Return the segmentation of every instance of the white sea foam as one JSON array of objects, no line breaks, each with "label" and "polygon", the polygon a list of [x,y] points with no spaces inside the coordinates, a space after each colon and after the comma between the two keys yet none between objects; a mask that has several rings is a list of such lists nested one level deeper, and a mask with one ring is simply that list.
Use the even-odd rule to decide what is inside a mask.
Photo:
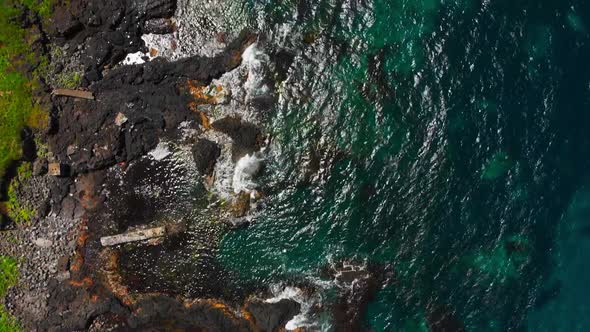
[{"label": "white sea foam", "polygon": [[270,92],[270,88],[265,82],[267,66],[266,64],[269,60],[268,56],[258,48],[258,43],[255,43],[246,48],[242,55],[243,64],[247,66],[248,70],[248,77],[244,85],[249,97],[251,98],[269,94]]},{"label": "white sea foam", "polygon": [[128,54],[121,64],[125,65],[142,64],[148,61],[150,61],[157,57],[171,58],[174,52],[173,44],[175,43],[175,38],[173,34],[157,35],[159,34],[146,34],[141,37],[148,49],[145,53],[140,51],[138,52]]},{"label": "white sea foam", "polygon": [[249,154],[241,158],[237,163],[234,170],[233,181],[233,187],[234,193],[238,194],[243,191],[247,193],[253,193],[256,189],[258,185],[254,182],[254,178],[261,169],[263,160],[257,153],[252,153],[254,154]]},{"label": "white sea foam", "polygon": [[322,301],[321,299],[316,293],[316,296],[310,296],[304,293],[300,288],[289,286],[284,287],[280,285],[272,285],[270,290],[274,297],[264,300],[268,303],[276,303],[284,299],[290,299],[300,304],[301,308],[300,313],[287,322],[285,326],[286,330],[290,331],[301,328],[316,326],[316,323],[309,317],[312,310],[313,306]]},{"label": "white sea foam", "polygon": [[122,62],[123,66],[124,65],[143,64],[146,61],[142,58],[145,57],[145,53],[141,52],[135,52],[137,53],[132,53],[128,54],[124,60]]},{"label": "white sea foam", "polygon": [[169,149],[168,144],[164,142],[160,142],[156,147],[148,153],[153,159],[158,161],[162,160],[167,157],[172,153]]},{"label": "white sea foam", "polygon": [[149,58],[151,60],[157,57],[162,57],[168,59],[174,58],[175,51],[177,40],[174,34],[145,34],[141,37],[149,51],[146,54]]}]

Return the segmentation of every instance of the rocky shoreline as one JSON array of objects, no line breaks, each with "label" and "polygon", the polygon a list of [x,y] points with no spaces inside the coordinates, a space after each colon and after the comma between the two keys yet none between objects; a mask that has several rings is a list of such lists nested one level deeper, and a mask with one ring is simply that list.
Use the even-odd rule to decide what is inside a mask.
[{"label": "rocky shoreline", "polygon": [[[289,298],[267,299],[273,296],[267,289],[255,287],[247,291],[232,287],[233,278],[212,259],[223,233],[250,223],[262,195],[252,178],[263,169],[261,164],[271,137],[264,125],[276,99],[273,89],[293,58],[289,54],[271,51],[266,55],[261,37],[249,31],[227,33],[214,27],[199,35],[207,49],[180,58],[176,49],[191,53],[196,46],[180,45],[172,35],[187,34],[186,27],[176,27],[173,15],[186,13],[187,2],[181,7],[173,0],[94,1],[90,0],[71,0],[68,5],[57,6],[50,20],[36,25],[42,33],[52,72],[47,77],[44,98],[51,104],[49,129],[35,134],[46,150],[32,160],[33,176],[23,180],[17,193],[18,198],[31,204],[37,214],[28,225],[13,226],[0,234],[0,254],[20,258],[21,279],[4,300],[7,308],[29,331],[278,331],[303,311],[301,303]],[[381,282],[384,271],[356,262],[337,264],[326,269],[326,276],[340,283],[342,293],[333,316],[340,319],[339,330],[360,330],[363,313],[369,300]],[[99,243],[102,237],[171,223],[186,223],[186,231],[179,236],[144,243],[105,248]],[[92,94],[92,100],[50,94],[52,90],[64,87],[63,73],[79,73],[79,79],[72,88]],[[164,49],[145,47],[145,35],[158,42]],[[56,173],[51,170],[56,164],[61,169]],[[180,274],[169,274],[179,268]]]},{"label": "rocky shoreline", "polygon": [[[30,225],[20,225],[2,233],[1,254],[20,258],[21,277],[18,286],[11,288],[6,300],[6,308],[19,319],[28,331],[68,331],[83,330],[98,331],[157,330],[206,328],[212,331],[247,331],[256,328],[253,318],[271,314],[274,309],[257,306],[254,315],[240,314],[240,306],[218,300],[194,299],[163,293],[130,293],[120,274],[119,249],[103,249],[98,240],[115,229],[124,231],[129,225],[112,223],[134,217],[135,227],[144,227],[154,220],[152,214],[142,220],[135,217],[137,206],[130,206],[130,215],[111,219],[106,180],[110,168],[124,169],[158,147],[160,141],[178,142],[192,147],[197,169],[201,175],[210,176],[221,149],[218,144],[199,136],[209,127],[207,116],[196,107],[213,103],[202,96],[202,90],[225,73],[233,70],[241,64],[243,51],[256,40],[255,35],[244,32],[225,46],[218,55],[210,57],[191,56],[174,62],[159,59],[140,65],[118,66],[126,55],[144,50],[141,36],[147,33],[169,33],[172,29],[169,22],[176,9],[176,1],[143,1],[111,2],[74,0],[67,6],[57,6],[49,24],[37,27],[46,35],[45,46],[51,53],[50,73],[45,92],[61,87],[60,80],[51,80],[65,71],[82,69],[80,82],[76,88],[90,91],[95,99],[87,100],[53,95],[50,126],[45,132],[37,133],[41,142],[47,142],[47,154],[36,158],[34,175],[19,185],[18,198],[29,203],[38,213]],[[210,125],[236,140],[231,149],[234,159],[259,148],[261,130],[232,115]],[[47,165],[60,164],[64,173],[58,177],[47,174]],[[288,313],[272,324],[283,324],[290,318]],[[130,191],[145,173],[131,179]],[[131,193],[122,192],[119,198],[123,199]]]}]

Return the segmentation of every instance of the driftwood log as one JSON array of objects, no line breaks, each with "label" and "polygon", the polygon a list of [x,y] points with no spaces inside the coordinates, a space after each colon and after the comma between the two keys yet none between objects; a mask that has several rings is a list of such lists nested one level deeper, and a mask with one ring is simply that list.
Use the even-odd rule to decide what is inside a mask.
[{"label": "driftwood log", "polygon": [[186,231],[186,225],[183,223],[175,223],[169,225],[158,227],[142,230],[131,231],[126,233],[103,237],[100,239],[102,246],[113,246],[133,242],[143,241],[151,239],[158,238],[166,236],[173,236],[181,233]]},{"label": "driftwood log", "polygon": [[102,246],[113,246],[126,243],[133,242],[142,241],[154,238],[166,236],[166,227],[157,227],[149,229],[130,232],[116,235],[103,237],[100,239]]},{"label": "driftwood log", "polygon": [[65,96],[85,99],[94,100],[94,96],[92,92],[80,90],[66,89],[54,89],[53,91],[53,95],[60,96]]}]

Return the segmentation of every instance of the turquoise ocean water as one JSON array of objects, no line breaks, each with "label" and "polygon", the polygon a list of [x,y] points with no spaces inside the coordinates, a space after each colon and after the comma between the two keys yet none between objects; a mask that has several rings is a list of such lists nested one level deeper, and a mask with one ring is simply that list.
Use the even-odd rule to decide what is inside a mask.
[{"label": "turquoise ocean water", "polygon": [[260,183],[265,184],[266,205],[253,226],[226,234],[219,253],[222,265],[245,282],[271,285],[295,279],[319,280],[321,267],[340,259],[366,260],[394,271],[369,305],[364,325],[376,331],[424,331],[427,306],[434,303],[448,307],[468,331],[590,331],[590,57],[590,2],[579,0],[280,0],[253,1],[241,7],[269,45],[286,50],[288,61],[276,91],[278,98],[268,127],[273,136],[272,154]]}]

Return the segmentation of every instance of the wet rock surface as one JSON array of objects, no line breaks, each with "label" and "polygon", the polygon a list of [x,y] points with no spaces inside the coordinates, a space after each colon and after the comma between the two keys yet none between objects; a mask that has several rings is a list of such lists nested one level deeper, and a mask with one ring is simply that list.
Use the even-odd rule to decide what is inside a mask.
[{"label": "wet rock surface", "polygon": [[[75,87],[91,92],[95,99],[90,100],[61,96],[44,97],[51,105],[51,126],[40,137],[47,145],[47,153],[36,158],[32,149],[33,176],[17,195],[40,211],[32,224],[1,233],[0,252],[21,259],[21,283],[9,291],[5,305],[30,331],[168,331],[172,330],[209,331],[278,331],[300,311],[300,303],[285,299],[273,304],[259,300],[243,301],[252,293],[232,286],[233,279],[214,258],[222,234],[229,230],[227,219],[233,212],[211,193],[234,198],[231,179],[235,163],[245,155],[257,152],[264,146],[263,121],[270,107],[266,101],[275,98],[266,85],[272,84],[265,66],[268,59],[260,49],[245,59],[243,55],[258,37],[236,26],[213,23],[223,8],[217,8],[214,15],[178,26],[172,15],[185,15],[192,7],[188,1],[159,0],[94,1],[90,0],[71,0],[68,5],[57,6],[49,22],[42,27],[51,56],[52,74],[58,76],[80,70],[81,76]],[[138,52],[158,54],[161,50],[148,50],[143,39],[146,33],[186,36],[203,42],[203,52],[181,44],[184,56],[161,57],[142,64],[121,65],[127,54]],[[186,225],[181,231],[169,238],[103,249],[99,237],[171,223]],[[208,20],[212,23],[199,28],[198,35],[187,36],[195,24]],[[62,88],[63,79],[48,79],[49,88]],[[67,173],[51,176],[53,164],[68,169]],[[249,212],[249,199],[245,199],[238,214],[242,217]]]},{"label": "wet rock surface", "polygon": [[252,124],[241,120],[240,118],[234,117],[225,117],[212,123],[212,127],[216,130],[225,134],[232,138],[233,142],[232,149],[232,158],[234,162],[238,161],[239,159],[247,154],[252,154],[260,149],[264,141],[262,134],[259,128]]},{"label": "wet rock surface", "polygon": [[245,308],[253,316],[257,326],[263,331],[273,332],[278,331],[285,326],[286,323],[301,311],[301,305],[294,300],[286,299],[282,299],[277,302],[272,303],[257,299],[251,299],[246,303]]},{"label": "wet rock surface", "polygon": [[383,267],[373,264],[365,262],[347,261],[339,261],[325,268],[322,272],[324,278],[328,278],[333,280],[339,290],[339,295],[332,307],[332,315],[334,319],[334,331],[361,331],[366,329],[363,323],[364,316],[368,305],[382,285],[385,274]]},{"label": "wet rock surface", "polygon": [[[1,254],[24,258],[20,266],[22,283],[10,289],[5,305],[30,331],[167,331],[171,330],[248,331],[259,328],[248,318],[253,315],[271,330],[278,328],[295,312],[296,303],[250,305],[255,314],[243,310],[245,294],[232,290],[231,281],[214,260],[215,245],[229,226],[217,219],[222,209],[220,205],[211,206],[200,183],[200,175],[215,177],[219,160],[225,161],[229,145],[235,158],[260,149],[261,129],[228,111],[244,107],[245,92],[235,87],[235,94],[217,86],[218,97],[202,99],[191,87],[215,84],[237,87],[245,81],[244,70],[228,74],[240,66],[245,49],[255,41],[256,35],[238,31],[218,36],[214,52],[192,53],[175,61],[159,58],[143,64],[121,66],[120,62],[130,53],[147,52],[142,36],[146,33],[161,34],[174,32],[176,28],[171,16],[177,12],[177,2],[172,0],[147,0],[107,1],[71,0],[68,5],[57,6],[48,24],[42,27],[49,43],[52,73],[58,75],[80,71],[81,77],[75,87],[92,92],[94,99],[88,100],[62,96],[51,96],[51,126],[40,139],[47,142],[47,155],[35,158],[34,147],[30,152],[34,175],[17,195],[40,211],[33,223],[2,233]],[[171,220],[186,227],[163,241],[106,249],[100,245],[99,237],[166,223]],[[215,118],[215,126],[208,126],[213,103],[226,106]],[[48,82],[51,88],[62,88],[65,80],[52,77]],[[51,175],[53,164],[69,168],[67,172]],[[212,26],[203,36],[214,36],[220,31]],[[179,271],[178,275],[163,275],[162,271]],[[224,299],[219,301],[202,300],[198,297]],[[204,101],[203,109],[191,107]]]},{"label": "wet rock surface", "polygon": [[200,139],[192,146],[192,151],[196,166],[199,172],[204,175],[211,175],[214,169],[217,159],[221,153],[221,149],[216,143],[209,140],[204,139]]}]

